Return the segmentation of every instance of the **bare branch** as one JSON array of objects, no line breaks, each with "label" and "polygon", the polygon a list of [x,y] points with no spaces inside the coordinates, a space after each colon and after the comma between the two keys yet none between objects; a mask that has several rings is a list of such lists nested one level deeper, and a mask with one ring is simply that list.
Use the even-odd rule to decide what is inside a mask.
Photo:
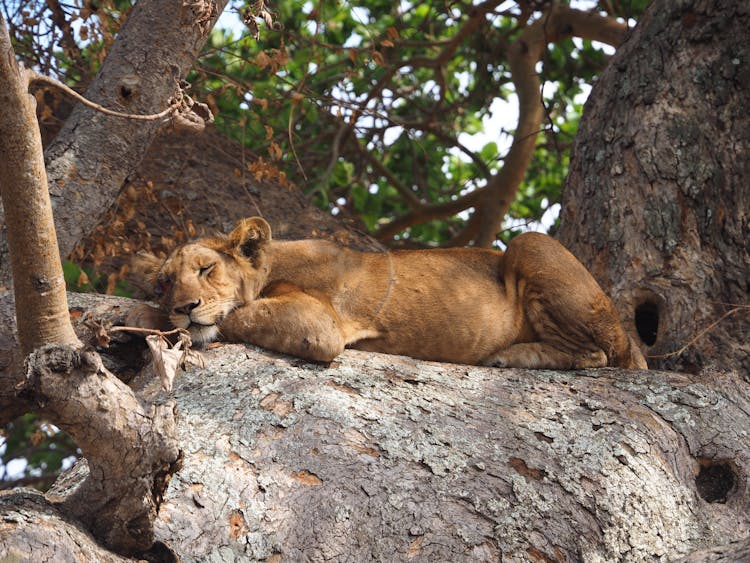
[{"label": "bare branch", "polygon": [[475,240],[477,246],[489,247],[495,240],[500,227],[530,164],[544,116],[541,100],[541,86],[535,67],[548,43],[572,36],[577,36],[600,41],[617,46],[624,40],[628,29],[626,25],[608,17],[555,4],[550,12],[526,28],[508,50],[509,65],[519,104],[519,118],[513,143],[505,159],[503,167],[482,191],[482,201],[478,211],[481,217],[480,229]]},{"label": "bare branch", "polygon": [[385,242],[405,229],[413,225],[433,220],[440,219],[454,215],[469,208],[477,205],[481,194],[481,190],[476,190],[452,201],[444,203],[427,205],[423,205],[381,227],[374,235],[378,240]]},{"label": "bare branch", "polygon": [[39,345],[55,342],[80,346],[69,319],[63,273],[57,249],[57,242],[48,190],[41,139],[35,116],[35,100],[28,92],[24,74],[17,64],[4,17],[0,16],[0,83],[4,85],[0,92],[0,165],[0,187],[7,225],[6,234],[9,248],[16,299],[16,315],[20,345],[26,355]]}]

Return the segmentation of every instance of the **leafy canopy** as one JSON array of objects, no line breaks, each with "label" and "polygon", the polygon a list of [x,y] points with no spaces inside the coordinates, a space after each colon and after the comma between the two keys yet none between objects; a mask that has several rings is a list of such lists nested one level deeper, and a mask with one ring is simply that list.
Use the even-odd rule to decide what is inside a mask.
[{"label": "leafy canopy", "polygon": [[[318,205],[374,233],[389,220],[425,206],[455,201],[459,196],[481,188],[501,167],[515,128],[517,105],[506,55],[509,46],[528,24],[542,17],[546,2],[453,2],[448,4],[368,1],[354,3],[281,0],[272,5],[255,3],[256,12],[271,11],[274,29],[261,28],[259,41],[237,28],[215,30],[200,64],[190,78],[199,98],[207,98],[217,116],[217,126],[278,167],[292,181],[313,196]],[[590,41],[569,39],[550,44],[537,68],[545,85],[543,99],[547,115],[536,156],[509,214],[513,224],[537,221],[560,199],[560,187],[567,170],[568,152],[589,85],[610,58],[603,46]],[[453,240],[465,226],[472,209],[414,222],[396,236],[401,244],[441,244]],[[574,2],[576,6],[626,21],[642,12],[647,2]]]}]

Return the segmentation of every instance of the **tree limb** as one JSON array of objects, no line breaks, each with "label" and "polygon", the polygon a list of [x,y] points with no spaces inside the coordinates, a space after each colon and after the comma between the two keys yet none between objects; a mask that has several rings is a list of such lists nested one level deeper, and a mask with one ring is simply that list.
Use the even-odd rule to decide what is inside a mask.
[{"label": "tree limb", "polygon": [[[226,4],[226,0],[197,0],[191,3],[180,0],[142,0],[134,5],[99,72],[86,91],[85,97],[100,105],[111,108],[120,107],[129,114],[152,114],[161,111],[174,93],[174,83],[186,75],[206,39],[211,28]],[[67,256],[81,238],[94,228],[97,219],[105,213],[128,175],[138,166],[159,127],[157,122],[112,121],[89,108],[77,106],[45,153],[50,195],[54,206],[60,256]],[[10,275],[4,236],[0,235],[0,285],[9,285]],[[107,159],[97,158],[106,153]]]},{"label": "tree limb", "polygon": [[388,240],[401,231],[412,225],[453,215],[474,206],[479,202],[481,190],[476,190],[458,198],[452,201],[438,204],[424,204],[417,208],[395,219],[379,228],[377,232],[373,235],[377,239],[384,242]]},{"label": "tree limb", "polygon": [[75,491],[69,491],[62,503],[64,510],[81,520],[94,535],[115,551],[128,554],[144,551],[153,544],[153,525],[162,496],[172,474],[179,464],[180,454],[174,434],[174,405],[170,402],[158,406],[142,404],[128,387],[104,368],[98,355],[64,346],[52,345],[37,350],[28,358],[26,380],[20,392],[34,398],[40,411],[54,421],[71,436],[87,457],[90,470],[88,478]]},{"label": "tree limb", "polygon": [[47,178],[44,165],[41,139],[36,119],[34,98],[28,94],[26,78],[16,62],[5,19],[0,14],[0,81],[4,86],[0,91],[0,155],[0,191],[6,215],[6,237],[11,250],[10,256],[16,295],[17,326],[21,348],[25,355],[42,343],[56,342],[74,345],[80,344],[69,321],[63,273],[57,250],[57,241],[47,187]]},{"label": "tree limb", "polygon": [[535,67],[548,43],[575,36],[596,40],[618,47],[626,37],[627,25],[599,14],[574,9],[555,3],[552,10],[526,28],[508,50],[509,65],[519,104],[519,117],[513,142],[501,169],[482,190],[481,203],[477,212],[481,216],[480,228],[475,240],[476,246],[489,247],[495,241],[505,216],[523,180],[533,155],[537,136],[541,129],[544,115],[541,100],[541,85]]}]

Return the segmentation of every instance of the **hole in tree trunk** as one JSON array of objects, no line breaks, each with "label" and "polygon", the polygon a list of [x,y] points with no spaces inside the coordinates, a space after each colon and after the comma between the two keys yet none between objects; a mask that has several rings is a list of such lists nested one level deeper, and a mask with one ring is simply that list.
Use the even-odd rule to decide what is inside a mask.
[{"label": "hole in tree trunk", "polygon": [[657,301],[653,298],[649,297],[636,306],[635,311],[635,325],[638,334],[643,343],[649,346],[653,346],[656,342],[658,333],[659,319],[659,307]]},{"label": "hole in tree trunk", "polygon": [[701,467],[695,481],[698,493],[706,502],[713,503],[725,503],[730,493],[735,489],[736,479],[735,473],[731,465],[728,461],[719,461],[703,459],[698,459]]}]

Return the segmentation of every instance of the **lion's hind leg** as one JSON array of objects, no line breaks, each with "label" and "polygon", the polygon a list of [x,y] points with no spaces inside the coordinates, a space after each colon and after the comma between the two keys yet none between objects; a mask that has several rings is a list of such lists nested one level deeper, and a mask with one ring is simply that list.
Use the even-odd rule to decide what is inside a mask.
[{"label": "lion's hind leg", "polygon": [[607,357],[603,350],[580,353],[572,353],[564,351],[548,343],[542,342],[528,342],[515,344],[497,352],[482,362],[485,365],[496,367],[508,367],[534,369],[573,369],[603,367],[607,365]]},{"label": "lion's hind leg", "polygon": [[579,318],[579,307],[571,307],[566,295],[562,296],[551,294],[549,290],[543,291],[521,279],[517,282],[510,276],[506,276],[506,287],[517,287],[518,302],[521,306],[518,315],[523,315],[527,328],[519,333],[520,340],[496,351],[482,362],[484,365],[533,369],[574,369],[603,367],[608,364],[607,353],[590,337],[588,325]]}]

